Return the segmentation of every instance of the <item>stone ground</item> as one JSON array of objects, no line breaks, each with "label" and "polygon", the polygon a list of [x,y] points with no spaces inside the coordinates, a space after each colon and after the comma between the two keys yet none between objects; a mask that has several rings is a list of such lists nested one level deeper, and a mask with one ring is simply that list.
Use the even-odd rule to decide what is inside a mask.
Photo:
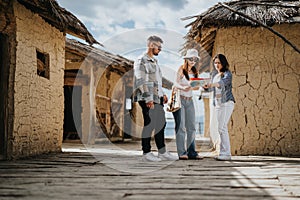
[{"label": "stone ground", "polygon": [[[130,141],[119,143],[99,142],[91,146],[84,146],[78,143],[63,143],[63,153],[50,154],[14,161],[0,161],[0,200],[21,199],[53,199],[89,200],[94,199],[120,199],[133,200],[152,199],[156,200],[163,199],[210,199],[217,200],[229,199],[233,200],[250,199],[273,200],[293,200],[300,199],[300,158],[296,158],[261,156],[234,156],[232,161],[217,161],[213,160],[214,153],[209,151],[206,140],[197,141],[197,147],[205,158],[201,160],[194,160],[156,163],[142,162],[141,157],[140,142]],[[167,145],[169,150],[175,154],[175,146],[174,141],[168,141]]]}]

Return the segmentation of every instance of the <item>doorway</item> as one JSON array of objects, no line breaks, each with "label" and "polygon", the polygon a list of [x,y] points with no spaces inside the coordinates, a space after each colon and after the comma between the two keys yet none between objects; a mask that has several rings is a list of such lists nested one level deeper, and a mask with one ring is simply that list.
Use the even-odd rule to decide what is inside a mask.
[{"label": "doorway", "polygon": [[81,138],[82,126],[81,114],[82,112],[82,86],[73,86],[65,85],[64,88],[64,97],[65,101],[64,102],[65,106],[64,111],[64,123],[63,130],[64,128],[63,136],[63,140],[78,140]]},{"label": "doorway", "polygon": [[7,109],[8,101],[8,84],[9,62],[9,40],[7,35],[1,34],[0,35],[0,95],[0,147],[0,160],[6,159],[7,149],[7,136],[8,126],[7,128],[8,122],[8,107]]}]

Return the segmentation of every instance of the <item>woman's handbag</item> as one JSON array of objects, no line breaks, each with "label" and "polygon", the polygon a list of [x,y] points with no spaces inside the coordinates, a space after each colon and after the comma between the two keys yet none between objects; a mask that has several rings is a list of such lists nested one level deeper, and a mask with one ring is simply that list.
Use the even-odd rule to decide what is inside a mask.
[{"label": "woman's handbag", "polygon": [[167,107],[167,111],[172,112],[174,112],[180,109],[181,108],[180,91],[181,90],[177,89],[174,85],[172,88],[172,91],[170,99],[168,100]]}]

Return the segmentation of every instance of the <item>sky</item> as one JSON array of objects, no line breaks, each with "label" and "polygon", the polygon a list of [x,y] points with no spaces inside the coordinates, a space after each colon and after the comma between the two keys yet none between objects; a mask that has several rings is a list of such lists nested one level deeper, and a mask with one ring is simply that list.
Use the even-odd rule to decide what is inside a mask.
[{"label": "sky", "polygon": [[[58,0],[59,5],[71,12],[85,24],[87,28],[100,43],[104,44],[106,48],[111,49],[117,53],[130,52],[129,44],[133,45],[142,44],[141,47],[145,47],[145,35],[152,33],[157,33],[165,40],[165,44],[170,50],[179,49],[184,41],[182,37],[186,34],[188,30],[185,25],[194,20],[181,20],[183,17],[199,15],[205,11],[210,7],[218,3],[218,0],[150,0],[148,1],[136,0],[63,0]],[[118,46],[118,50],[110,45],[109,44],[112,39],[115,40],[119,38],[123,38],[123,44]],[[125,42],[124,38],[128,39]]]},{"label": "sky", "polygon": [[119,34],[136,29],[151,28],[158,28],[170,30],[177,32],[181,34],[186,34],[187,30],[184,26],[189,22],[180,20],[183,17],[198,15],[217,3],[219,0],[150,0],[148,1],[136,0],[58,0],[58,1],[60,5],[70,11],[83,22],[98,41],[102,43],[109,39],[117,34]]},{"label": "sky", "polygon": [[[181,18],[198,15],[204,12],[220,1],[218,0],[149,0],[147,1],[139,0],[58,0],[59,5],[69,11],[82,21],[97,41],[104,45],[104,49],[112,53],[121,55],[129,59],[134,60],[146,50],[146,40],[151,35],[159,35],[164,41],[162,50],[158,57],[159,63],[164,77],[172,81],[174,81],[178,67],[182,64],[183,60],[180,51],[184,42],[183,38],[190,29],[184,27],[195,19],[182,21]],[[103,48],[99,46],[93,45],[98,48]],[[71,38],[71,36],[66,36]]]}]

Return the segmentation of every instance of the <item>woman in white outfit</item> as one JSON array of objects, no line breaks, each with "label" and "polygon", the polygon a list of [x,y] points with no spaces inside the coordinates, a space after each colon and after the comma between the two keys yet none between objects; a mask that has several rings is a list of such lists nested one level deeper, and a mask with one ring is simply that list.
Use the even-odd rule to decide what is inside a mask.
[{"label": "woman in white outfit", "polygon": [[[229,141],[228,125],[230,118],[234,108],[235,99],[232,93],[232,74],[229,69],[229,65],[226,57],[222,54],[217,54],[213,59],[215,69],[212,75],[211,83],[202,87],[206,90],[213,91],[213,104],[214,108],[213,108],[217,118],[217,129],[220,135],[220,150],[219,155],[215,158],[218,160],[231,160],[230,139]],[[215,126],[212,123],[211,126]]]}]

